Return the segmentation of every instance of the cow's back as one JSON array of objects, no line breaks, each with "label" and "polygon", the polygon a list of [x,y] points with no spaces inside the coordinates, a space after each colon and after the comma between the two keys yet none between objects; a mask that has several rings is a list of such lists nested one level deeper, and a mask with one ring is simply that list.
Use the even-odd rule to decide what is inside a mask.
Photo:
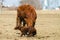
[{"label": "cow's back", "polygon": [[19,6],[17,10],[19,16],[26,17],[28,17],[33,18],[31,17],[36,18],[37,17],[36,12],[34,7],[30,5],[21,5],[23,6]]}]

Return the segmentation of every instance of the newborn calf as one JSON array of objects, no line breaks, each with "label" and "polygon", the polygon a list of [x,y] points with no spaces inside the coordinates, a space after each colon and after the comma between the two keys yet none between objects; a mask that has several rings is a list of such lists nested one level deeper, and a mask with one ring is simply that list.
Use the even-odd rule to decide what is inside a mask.
[{"label": "newborn calf", "polygon": [[29,32],[28,36],[32,36],[36,35],[36,29],[33,27],[28,27],[28,34]]},{"label": "newborn calf", "polygon": [[22,34],[21,35],[21,36],[25,35],[24,36],[26,35],[28,36],[32,36],[36,35],[36,29],[33,27],[18,27],[14,28],[20,30]]}]

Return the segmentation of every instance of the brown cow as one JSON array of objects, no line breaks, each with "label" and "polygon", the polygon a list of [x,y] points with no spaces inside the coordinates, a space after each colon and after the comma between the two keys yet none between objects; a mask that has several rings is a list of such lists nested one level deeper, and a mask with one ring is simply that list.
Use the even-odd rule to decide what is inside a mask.
[{"label": "brown cow", "polygon": [[37,16],[36,12],[33,6],[29,5],[21,5],[23,6],[19,6],[17,9],[17,22],[16,27],[21,26],[23,21],[23,26],[25,26],[27,23],[27,26],[31,26],[34,27],[35,25],[36,20]]},{"label": "brown cow", "polygon": [[25,35],[24,36],[26,35],[30,37],[31,36],[37,35],[36,34],[36,29],[33,27],[17,27],[14,29],[18,30],[17,29],[21,31],[21,36]]}]

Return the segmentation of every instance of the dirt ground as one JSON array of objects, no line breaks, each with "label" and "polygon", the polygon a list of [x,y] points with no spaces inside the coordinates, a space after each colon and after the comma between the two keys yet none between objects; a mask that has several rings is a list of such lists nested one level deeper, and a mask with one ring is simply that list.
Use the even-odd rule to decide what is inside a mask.
[{"label": "dirt ground", "polygon": [[59,11],[57,10],[50,10],[52,11],[48,10],[44,11],[45,10],[40,10],[36,11],[37,13],[37,18],[35,27],[37,31],[37,35],[34,37],[25,37],[27,36],[20,37],[20,31],[18,30],[14,30],[14,28],[16,25],[16,13],[17,13],[14,9],[13,11],[11,10],[0,10],[0,40],[60,40],[60,9]]}]

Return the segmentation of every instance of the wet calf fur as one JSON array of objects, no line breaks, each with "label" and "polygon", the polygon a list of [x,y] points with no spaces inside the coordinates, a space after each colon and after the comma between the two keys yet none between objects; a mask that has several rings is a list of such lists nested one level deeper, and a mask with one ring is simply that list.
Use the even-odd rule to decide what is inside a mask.
[{"label": "wet calf fur", "polygon": [[21,36],[25,35],[24,36],[26,35],[28,36],[32,36],[36,35],[36,29],[33,27],[17,27],[14,29],[19,30],[20,30],[22,34],[21,35]]}]

